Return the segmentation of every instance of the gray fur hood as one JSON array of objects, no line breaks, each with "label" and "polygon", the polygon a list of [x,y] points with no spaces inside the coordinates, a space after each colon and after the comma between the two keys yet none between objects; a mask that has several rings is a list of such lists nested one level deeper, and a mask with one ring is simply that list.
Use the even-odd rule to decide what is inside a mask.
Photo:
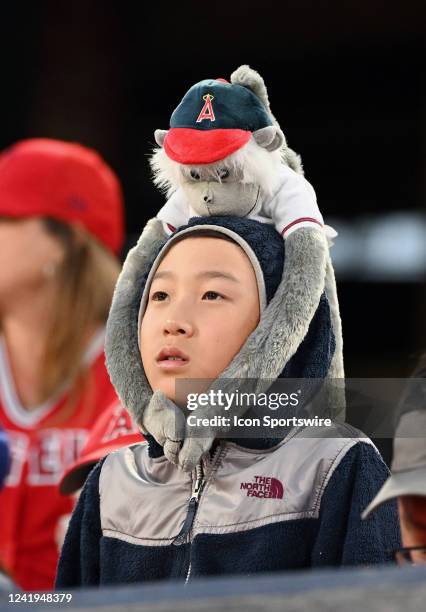
[{"label": "gray fur hood", "polygon": [[[291,261],[291,266],[284,264],[283,281],[263,312],[257,328],[252,332],[239,352],[220,376],[218,381],[251,378],[260,379],[257,391],[261,390],[262,380],[274,380],[281,377],[333,378],[333,385],[329,385],[328,405],[324,413],[332,417],[344,415],[343,362],[341,325],[334,276],[326,238],[320,230],[304,228],[290,235],[285,243],[286,261]],[[164,233],[161,221],[155,218],[148,222],[136,246],[129,252],[117,283],[107,325],[105,349],[107,367],[113,384],[122,402],[138,425],[142,427],[142,416],[153,394],[144,372],[138,344],[138,317],[141,298],[151,265],[168,238]],[[189,225],[205,224],[205,218],[191,218]],[[213,222],[209,216],[207,223]]]}]

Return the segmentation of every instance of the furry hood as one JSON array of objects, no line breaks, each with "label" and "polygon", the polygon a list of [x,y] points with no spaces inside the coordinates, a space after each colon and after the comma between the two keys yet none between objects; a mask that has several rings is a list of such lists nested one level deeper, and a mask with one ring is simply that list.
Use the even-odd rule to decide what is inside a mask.
[{"label": "furry hood", "polygon": [[[193,217],[187,227],[179,228],[178,232],[187,228],[214,224],[230,228],[250,244],[260,262],[265,278],[266,287],[275,287],[269,293],[267,306],[264,310],[258,325],[226,369],[218,379],[236,379],[255,378],[273,380],[280,378],[317,378],[334,377],[342,368],[340,317],[336,323],[336,306],[326,273],[328,250],[327,244],[321,232],[305,228],[293,234],[285,243],[286,252],[291,249],[299,253],[299,264],[305,268],[302,275],[296,264],[298,259],[293,256],[294,270],[285,266],[281,273],[286,277],[289,294],[284,302],[282,295],[273,294],[282,277],[268,278],[267,263],[278,254],[271,249],[270,237],[273,231],[284,251],[284,242],[272,226],[247,219],[232,217]],[[152,264],[168,239],[163,234],[161,222],[153,218],[148,224],[137,244],[128,254],[116,287],[107,326],[105,350],[107,367],[113,384],[122,402],[140,427],[143,413],[152,396],[152,390],[145,376],[138,344],[138,318],[141,299]],[[334,416],[342,410],[342,396],[332,398],[326,416]],[[155,234],[155,246],[147,259],[144,235],[147,230]],[[291,311],[286,312],[286,303],[290,305]]]}]

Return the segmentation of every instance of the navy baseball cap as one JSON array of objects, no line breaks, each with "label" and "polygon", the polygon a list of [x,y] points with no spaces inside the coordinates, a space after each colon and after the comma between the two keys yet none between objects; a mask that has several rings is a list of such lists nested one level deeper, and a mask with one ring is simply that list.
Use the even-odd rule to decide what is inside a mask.
[{"label": "navy baseball cap", "polygon": [[254,131],[273,124],[272,119],[259,98],[249,89],[237,84],[232,84],[224,79],[206,79],[191,87],[171,116],[170,127],[163,144],[166,154],[172,159],[180,163],[193,165],[213,163],[226,157],[246,144]]}]

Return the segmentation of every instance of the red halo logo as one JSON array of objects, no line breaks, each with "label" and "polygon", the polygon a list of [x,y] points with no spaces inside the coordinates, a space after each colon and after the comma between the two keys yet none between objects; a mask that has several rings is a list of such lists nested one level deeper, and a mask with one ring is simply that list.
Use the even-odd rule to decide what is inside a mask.
[{"label": "red halo logo", "polygon": [[212,94],[207,94],[203,96],[203,100],[205,101],[204,105],[196,121],[198,124],[204,120],[209,120],[213,122],[215,121],[215,116],[212,104],[214,97]]}]

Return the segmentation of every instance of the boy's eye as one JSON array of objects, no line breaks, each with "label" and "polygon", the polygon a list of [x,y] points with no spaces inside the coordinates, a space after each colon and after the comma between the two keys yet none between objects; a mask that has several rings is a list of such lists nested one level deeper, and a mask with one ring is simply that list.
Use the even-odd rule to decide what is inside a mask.
[{"label": "boy's eye", "polygon": [[155,301],[164,301],[168,296],[168,294],[166,292],[162,291],[157,291],[152,294],[151,299]]},{"label": "boy's eye", "polygon": [[200,180],[200,174],[195,170],[191,170],[190,173],[191,178],[194,180]]},{"label": "boy's eye", "polygon": [[222,168],[223,169],[218,169],[218,175],[221,180],[225,179],[229,177],[229,170]]},{"label": "boy's eye", "polygon": [[203,296],[204,299],[206,297],[207,300],[211,300],[224,299],[224,296],[214,291],[207,291]]}]

